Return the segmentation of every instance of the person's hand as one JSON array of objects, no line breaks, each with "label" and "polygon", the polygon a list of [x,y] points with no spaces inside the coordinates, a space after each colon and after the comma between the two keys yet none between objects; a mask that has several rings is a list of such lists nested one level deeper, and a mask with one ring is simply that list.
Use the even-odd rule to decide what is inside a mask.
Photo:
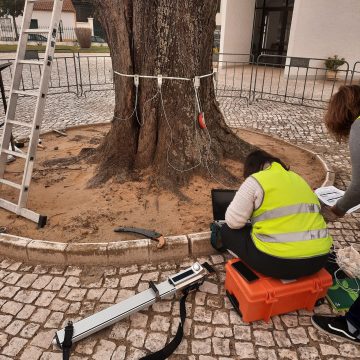
[{"label": "person's hand", "polygon": [[340,216],[336,214],[333,210],[333,207],[327,206],[326,205],[322,205],[321,209],[321,213],[324,218],[326,222],[332,222],[337,220]]},{"label": "person's hand", "polygon": [[335,205],[332,207],[331,206],[331,211],[336,215],[339,217],[342,217],[347,213],[341,210]]}]

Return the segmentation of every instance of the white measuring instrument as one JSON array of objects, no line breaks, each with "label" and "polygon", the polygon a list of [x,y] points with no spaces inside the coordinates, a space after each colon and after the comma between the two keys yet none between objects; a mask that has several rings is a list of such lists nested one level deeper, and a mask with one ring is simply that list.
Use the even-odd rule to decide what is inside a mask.
[{"label": "white measuring instrument", "polygon": [[[187,291],[196,290],[203,282],[205,277],[210,273],[214,272],[213,268],[207,263],[202,264],[195,262],[192,266],[169,277],[168,280],[156,285],[151,280],[149,283],[149,289],[141,292],[123,301],[88,317],[73,324],[73,330],[72,343],[76,342],[89,336],[123,319],[128,316],[152,305],[159,299],[164,299],[176,293],[177,291],[186,289]],[[53,343],[61,348],[64,341],[65,335],[65,328],[56,332]]]}]

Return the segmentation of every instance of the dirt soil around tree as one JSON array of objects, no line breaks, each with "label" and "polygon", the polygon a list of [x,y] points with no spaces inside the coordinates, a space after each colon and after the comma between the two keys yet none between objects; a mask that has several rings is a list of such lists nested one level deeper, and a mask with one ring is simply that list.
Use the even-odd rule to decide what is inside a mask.
[{"label": "dirt soil around tree", "polygon": [[[112,180],[98,188],[88,188],[87,184],[94,174],[95,165],[80,161],[70,164],[65,161],[57,161],[52,159],[61,159],[78,155],[83,148],[95,148],[109,129],[109,123],[68,129],[65,137],[53,132],[42,135],[42,148],[38,149],[36,163],[29,193],[28,208],[49,218],[47,224],[43,229],[38,229],[35,223],[0,208],[0,226],[5,226],[7,233],[30,238],[59,242],[105,242],[141,238],[139,235],[114,233],[113,229],[118,226],[142,227],[155,230],[167,236],[208,231],[212,216],[210,192],[211,188],[224,188],[210,177],[206,178],[193,177],[191,183],[180,191],[191,201],[168,191],[155,189],[150,186],[151,174],[145,174],[127,182]],[[251,131],[237,129],[237,134],[247,141],[279,157],[290,165],[291,169],[304,177],[312,188],[320,187],[325,178],[325,172],[317,159],[311,154],[277,139]],[[23,164],[21,159],[9,164],[5,178],[20,183]],[[224,163],[231,173],[240,178],[242,173],[242,164],[229,160]],[[3,185],[0,189],[1,197],[14,202],[18,193]],[[228,187],[236,190],[240,183]]]}]

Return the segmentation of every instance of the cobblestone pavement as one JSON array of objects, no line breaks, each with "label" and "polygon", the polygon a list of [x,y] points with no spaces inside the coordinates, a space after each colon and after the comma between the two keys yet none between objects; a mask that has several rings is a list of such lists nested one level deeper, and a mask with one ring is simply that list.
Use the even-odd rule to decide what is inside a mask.
[{"label": "cobblestone pavement", "polygon": [[[149,279],[158,282],[163,281],[167,276],[191,264],[191,259],[185,259],[181,264],[165,263],[155,266],[149,264],[119,268],[34,266],[5,259],[0,262],[0,360],[15,359],[36,359],[44,360],[61,359],[61,353],[50,344],[55,330],[63,326],[70,319],[79,319],[147,288]],[[217,274],[207,280],[199,292],[190,296],[187,301],[188,313],[184,340],[172,359],[210,360],[215,359],[284,359],[297,360],[324,359],[329,360],[360,359],[360,350],[357,346],[322,335],[311,326],[310,319],[312,312],[300,311],[272,318],[269,323],[257,322],[250,324],[243,323],[224,295],[224,263],[226,259],[221,254],[203,260],[209,260],[217,268]],[[220,99],[221,107],[230,126],[256,129],[310,148],[325,157],[336,171],[336,185],[344,189],[350,181],[349,151],[346,144],[338,145],[327,135],[322,122],[323,110],[266,101],[260,101],[248,106],[243,99]],[[174,335],[179,315],[179,306],[175,298],[156,303],[147,311],[142,311],[86,340],[82,341],[74,347],[73,360],[137,359],[149,352],[160,348]],[[113,100],[113,92],[89,92],[88,97],[80,99],[73,95],[49,96],[43,129],[62,128],[83,123],[92,123],[111,119]],[[332,235],[339,246],[351,243],[358,247],[356,241],[359,230],[359,215],[347,215],[343,220],[330,224]],[[332,311],[327,303],[315,308],[315,313],[328,314]]]},{"label": "cobblestone pavement", "polygon": [[[0,334],[1,360],[16,359],[27,360],[32,359],[51,360],[62,359],[61,353],[51,345],[55,330],[64,326],[69,319],[78,320],[147,288],[149,280],[164,281],[168,275],[190,265],[191,261],[184,260],[180,265],[166,262],[154,267],[150,264],[142,266],[95,268],[32,266],[4,259],[0,264],[0,277],[1,281],[0,300],[1,307],[0,322]],[[190,296],[187,302],[187,316],[184,339],[172,359],[196,359],[203,360],[222,359],[303,359],[352,359],[360,357],[360,349],[352,344],[334,341],[316,331],[310,324],[311,312],[303,310],[281,316],[273,317],[269,323],[260,321],[250,324],[243,323],[224,295],[224,274],[223,270],[224,256],[216,255],[206,259],[216,266],[218,273],[207,279],[198,292]],[[179,303],[174,298],[156,303],[148,310],[137,313],[105,330],[74,345],[72,360],[137,359],[149,352],[161,348],[175,334],[179,318]],[[315,308],[315,313],[330,314],[330,308],[325,304]]]},{"label": "cobblestone pavement", "polygon": [[[112,120],[114,104],[114,92],[110,90],[108,91],[96,91],[89,93],[85,96],[79,97],[73,94],[58,94],[49,96],[47,100],[42,127],[42,132],[46,132],[55,129],[62,129],[81,124],[90,124],[109,121]],[[15,120],[20,120],[26,122],[32,122],[32,100],[28,98],[20,98],[18,105],[18,109]],[[20,138],[29,136],[29,130],[24,128],[14,127],[14,135]],[[5,119],[2,113],[0,119],[0,123]],[[0,128],[0,134],[2,134],[2,128]]]}]

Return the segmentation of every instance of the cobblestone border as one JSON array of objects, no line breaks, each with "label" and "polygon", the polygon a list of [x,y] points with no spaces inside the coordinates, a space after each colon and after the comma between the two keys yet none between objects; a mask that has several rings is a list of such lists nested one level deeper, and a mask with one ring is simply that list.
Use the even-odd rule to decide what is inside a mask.
[{"label": "cobblestone border", "polygon": [[166,237],[166,245],[161,249],[156,248],[156,243],[148,239],[143,239],[102,243],[60,243],[41,240],[35,240],[8,234],[0,234],[0,254],[9,258],[22,261],[39,264],[41,263],[63,265],[98,265],[102,266],[111,265],[124,265],[148,263],[158,263],[164,261],[168,261],[214,254],[216,253],[210,244],[210,232],[204,232],[192,234]]},{"label": "cobblestone border", "polygon": [[[149,262],[156,263],[163,261],[167,261],[183,259],[189,257],[196,257],[206,255],[211,255],[216,253],[210,244],[210,232],[203,232],[199,233],[166,237],[166,244],[164,248],[160,249],[156,248],[156,243],[148,239],[143,239],[102,243],[70,243],[70,244],[31,239],[8,234],[0,234],[0,255],[22,261],[39,264],[39,263],[69,265],[123,265],[147,263]],[[320,163],[327,174],[322,186],[334,185],[335,176],[334,172],[319,154],[279,138],[275,136],[271,136],[258,131],[243,129],[271,138],[275,138],[279,141],[287,144],[312,154]],[[83,127],[85,125],[80,125],[75,128]]]}]

